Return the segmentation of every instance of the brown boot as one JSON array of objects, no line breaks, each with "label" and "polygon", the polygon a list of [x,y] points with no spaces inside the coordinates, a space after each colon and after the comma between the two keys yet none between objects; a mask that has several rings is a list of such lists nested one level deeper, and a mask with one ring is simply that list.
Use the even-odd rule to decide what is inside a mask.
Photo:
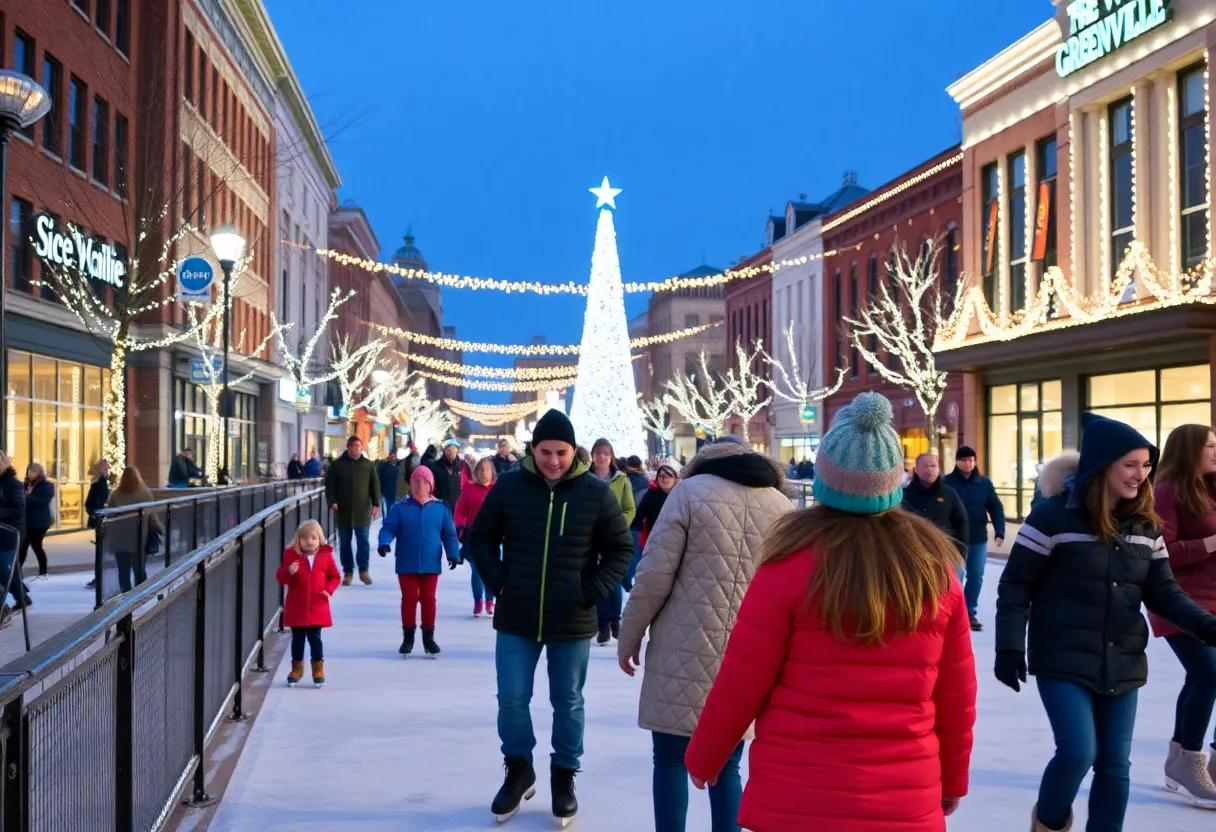
[{"label": "brown boot", "polygon": [[323,686],[325,682],[324,667],[324,660],[313,660],[311,663],[312,674],[314,685],[318,687]]},{"label": "brown boot", "polygon": [[345,573],[342,580],[342,586],[350,586],[353,581],[353,573]]},{"label": "brown boot", "polygon": [[1038,821],[1037,816],[1037,804],[1032,810],[1032,824],[1030,832],[1068,832],[1072,829],[1073,815],[1070,813],[1067,823],[1062,829],[1054,830]]},{"label": "brown boot", "polygon": [[297,684],[303,676],[304,670],[304,661],[291,661],[291,669],[287,677],[287,682],[288,686],[293,686]]},{"label": "brown boot", "polygon": [[365,585],[371,585],[373,582],[369,572],[366,570],[361,570],[359,573],[360,581]]}]

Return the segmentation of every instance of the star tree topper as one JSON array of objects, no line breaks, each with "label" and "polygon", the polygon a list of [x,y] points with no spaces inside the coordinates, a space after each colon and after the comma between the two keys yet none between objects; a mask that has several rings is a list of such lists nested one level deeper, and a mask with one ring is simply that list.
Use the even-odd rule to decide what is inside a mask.
[{"label": "star tree topper", "polygon": [[596,208],[606,205],[614,209],[616,208],[614,198],[622,192],[622,189],[612,188],[609,183],[608,177],[605,176],[600,187],[588,189],[590,192],[597,196],[597,200]]}]

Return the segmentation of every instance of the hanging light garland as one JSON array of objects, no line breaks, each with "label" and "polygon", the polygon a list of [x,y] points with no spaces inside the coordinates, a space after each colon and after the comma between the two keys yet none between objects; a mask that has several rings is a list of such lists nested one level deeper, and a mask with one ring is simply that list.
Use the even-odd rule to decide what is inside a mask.
[{"label": "hanging light garland", "polygon": [[478,421],[488,426],[493,426],[518,420],[535,412],[540,405],[535,401],[500,404],[482,404],[450,399],[444,399],[446,406],[455,414]]},{"label": "hanging light garland", "polygon": [[[588,284],[570,281],[563,283],[549,283],[475,277],[414,269],[358,257],[330,249],[318,249],[288,240],[280,240],[282,244],[308,251],[344,266],[351,266],[375,273],[387,273],[407,279],[423,280],[444,287],[461,289],[501,291],[510,293],[587,295]],[[810,262],[861,249],[861,243],[839,249],[767,263],[762,265],[697,277],[676,276],[658,281],[623,283],[623,290],[628,293],[673,291],[684,289],[710,287],[751,278],[764,273],[772,273],[784,268],[805,265]]]},{"label": "hanging light garland", "polygon": [[[529,381],[533,380],[560,379],[577,375],[577,364],[535,367],[505,368],[462,364],[419,353],[410,354],[399,351],[394,351],[397,355],[406,360],[421,364],[437,371],[472,377]],[[635,362],[649,354],[645,352],[631,356]]]},{"label": "hanging light garland", "polygon": [[[1102,291],[1090,296],[1079,294],[1058,266],[1048,269],[1037,291],[1024,309],[1011,314],[992,312],[979,286],[970,286],[951,320],[940,322],[933,350],[940,352],[980,343],[1012,340],[1033,333],[1070,327],[1187,304],[1216,305],[1216,257],[1212,257],[1180,275],[1165,274],[1157,266],[1142,243],[1133,240],[1114,278]],[[1124,295],[1138,273],[1146,293],[1140,298],[1124,302]],[[1050,317],[1053,307],[1060,316]],[[973,323],[980,332],[972,335]]]},{"label": "hanging light garland", "polygon": [[[366,325],[385,335],[401,338],[410,342],[450,350],[510,355],[533,356],[577,355],[580,351],[579,345],[551,345],[547,344],[513,345],[463,341],[417,333],[364,320]],[[715,327],[722,326],[724,321],[713,322],[676,331],[633,339],[629,342],[632,349],[640,349],[656,344],[669,343],[696,335]]]},{"label": "hanging light garland", "polygon": [[425,370],[415,370],[416,375],[447,385],[478,390],[498,392],[525,392],[562,391],[574,385],[576,378],[572,376],[548,381],[529,381],[509,382],[483,381],[467,379],[457,376],[446,375]]}]

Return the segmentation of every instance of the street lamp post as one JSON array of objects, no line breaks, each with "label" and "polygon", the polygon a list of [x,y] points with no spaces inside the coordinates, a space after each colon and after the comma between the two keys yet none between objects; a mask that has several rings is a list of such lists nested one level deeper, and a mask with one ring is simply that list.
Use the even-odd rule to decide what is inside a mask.
[{"label": "street lamp post", "polygon": [[0,446],[11,453],[12,449],[8,447],[7,418],[8,409],[7,356],[5,324],[5,307],[7,246],[6,233],[8,224],[7,157],[9,139],[14,131],[31,125],[44,117],[51,107],[50,97],[44,89],[29,76],[10,70],[0,70],[0,205],[5,215],[0,217]]},{"label": "street lamp post", "polygon": [[232,224],[225,224],[214,231],[211,236],[211,243],[223,273],[222,301],[224,305],[222,312],[223,365],[222,370],[222,392],[221,396],[223,444],[222,465],[220,476],[227,484],[231,484],[229,449],[230,442],[229,421],[231,406],[229,387],[229,358],[231,315],[230,283],[233,270],[244,251],[245,241]]}]

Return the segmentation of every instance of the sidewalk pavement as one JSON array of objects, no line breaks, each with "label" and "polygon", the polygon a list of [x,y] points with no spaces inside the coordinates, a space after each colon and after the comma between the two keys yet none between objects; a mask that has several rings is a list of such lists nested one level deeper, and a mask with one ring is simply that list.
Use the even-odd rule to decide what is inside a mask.
[{"label": "sidewalk pavement", "polygon": [[[73,532],[51,535],[46,538],[44,544],[48,558],[49,571],[53,573],[93,571],[95,553],[94,538],[95,532],[89,529]],[[37,574],[37,564],[31,552],[27,559],[24,569],[30,574]],[[81,582],[90,580],[86,575]]]},{"label": "sidewalk pavement", "polygon": [[[32,648],[56,635],[94,610],[94,593],[84,587],[91,573],[76,571],[52,574],[44,581],[31,581],[27,578],[32,604],[28,611]],[[16,613],[7,627],[0,631],[0,668],[25,654],[22,613]],[[48,546],[48,556],[53,557]]]}]

